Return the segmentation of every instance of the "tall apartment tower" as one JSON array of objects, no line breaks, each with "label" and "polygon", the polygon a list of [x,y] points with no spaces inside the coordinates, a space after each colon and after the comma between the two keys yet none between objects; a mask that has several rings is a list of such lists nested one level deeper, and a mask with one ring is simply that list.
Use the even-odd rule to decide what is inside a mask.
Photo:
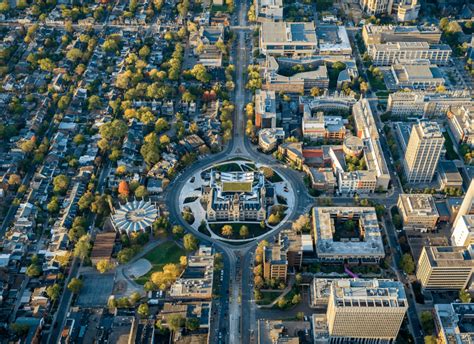
[{"label": "tall apartment tower", "polygon": [[412,127],[411,133],[406,150],[404,162],[404,167],[408,183],[428,183],[432,181],[441,153],[443,149],[444,139],[438,124],[434,122],[420,121]]},{"label": "tall apartment tower", "polygon": [[360,3],[359,1],[361,7],[366,13],[370,15],[391,14],[391,12],[393,4],[393,0],[360,0]]},{"label": "tall apartment tower", "polygon": [[349,338],[351,343],[390,343],[396,338],[408,307],[408,303],[403,284],[397,281],[385,280],[342,279],[333,281],[331,286],[327,314],[327,324],[331,343],[343,343]]},{"label": "tall apartment tower", "polygon": [[472,180],[468,189],[466,193],[453,223],[453,228],[456,228],[458,223],[459,219],[466,215],[474,215],[474,180]]}]

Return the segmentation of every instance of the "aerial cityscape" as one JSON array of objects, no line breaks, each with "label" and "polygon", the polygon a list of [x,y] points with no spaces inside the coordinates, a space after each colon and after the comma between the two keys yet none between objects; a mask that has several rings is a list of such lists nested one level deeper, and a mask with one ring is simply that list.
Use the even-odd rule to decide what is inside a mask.
[{"label": "aerial cityscape", "polygon": [[0,0],[0,181],[0,343],[239,344],[474,344],[474,0]]}]

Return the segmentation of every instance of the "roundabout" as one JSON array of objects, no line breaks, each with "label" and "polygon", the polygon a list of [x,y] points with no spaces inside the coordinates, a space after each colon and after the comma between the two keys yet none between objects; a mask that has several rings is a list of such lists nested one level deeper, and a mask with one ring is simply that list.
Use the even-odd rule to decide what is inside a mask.
[{"label": "roundabout", "polygon": [[254,162],[250,160],[236,157],[232,159],[222,161],[197,170],[184,182],[179,194],[178,203],[180,213],[192,213],[192,223],[187,222],[193,229],[210,237],[210,238],[232,243],[248,243],[262,238],[270,233],[276,232],[288,219],[294,210],[295,200],[295,193],[290,183],[270,166]]}]

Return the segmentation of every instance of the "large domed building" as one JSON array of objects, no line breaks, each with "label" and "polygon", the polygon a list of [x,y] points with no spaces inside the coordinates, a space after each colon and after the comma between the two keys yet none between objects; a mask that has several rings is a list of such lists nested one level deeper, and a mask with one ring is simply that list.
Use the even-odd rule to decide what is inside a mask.
[{"label": "large domed building", "polygon": [[115,210],[115,212],[112,216],[112,221],[116,230],[120,232],[124,232],[129,235],[135,232],[142,232],[151,226],[154,221],[158,218],[159,214],[158,207],[149,201],[139,200],[141,201],[135,200],[120,206],[120,208]]}]

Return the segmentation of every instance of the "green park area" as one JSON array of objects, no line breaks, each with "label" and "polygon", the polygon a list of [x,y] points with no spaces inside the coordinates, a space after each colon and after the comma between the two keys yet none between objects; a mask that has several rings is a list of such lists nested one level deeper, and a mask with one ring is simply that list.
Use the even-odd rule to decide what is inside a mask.
[{"label": "green park area", "polygon": [[161,244],[145,255],[143,258],[147,259],[152,265],[152,267],[148,273],[134,280],[139,284],[144,285],[148,280],[149,282],[151,276],[154,272],[161,271],[164,265],[171,263],[176,264],[180,262],[180,257],[186,255],[186,252],[173,241],[168,241]]},{"label": "green park area", "polygon": [[[247,239],[259,236],[265,233],[268,229],[265,225],[262,229],[261,223],[238,223],[218,224],[214,224],[210,223],[209,226],[213,232],[220,236],[224,238],[231,239]],[[242,231],[242,227],[247,228]]]}]

